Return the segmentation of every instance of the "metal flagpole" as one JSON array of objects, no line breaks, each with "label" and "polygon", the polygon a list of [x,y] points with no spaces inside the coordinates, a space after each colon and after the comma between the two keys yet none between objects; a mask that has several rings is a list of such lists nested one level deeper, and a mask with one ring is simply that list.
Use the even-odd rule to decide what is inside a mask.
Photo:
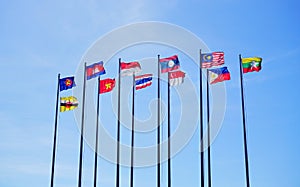
[{"label": "metal flagpole", "polygon": [[80,147],[80,151],[79,164],[79,168],[78,183],[78,187],[81,187],[82,179],[82,168],[83,152],[83,144],[84,128],[84,115],[85,99],[85,94],[86,80],[87,76],[86,78],[86,62],[84,65],[84,74],[83,91],[83,96],[82,107],[82,111],[81,128],[81,132]]},{"label": "metal flagpole", "polygon": [[160,176],[161,178],[160,173],[160,65],[159,58],[160,60],[160,55],[158,55],[158,67],[157,72],[158,70],[158,76],[157,81],[158,79],[157,96],[158,100],[157,109],[157,187],[161,187],[160,186],[161,181]]},{"label": "metal flagpole", "polygon": [[207,71],[207,125],[208,141],[208,187],[211,187],[212,183],[211,178],[211,158],[210,145],[211,147],[210,142],[210,119],[209,121],[210,116],[209,101],[209,77],[208,68]]},{"label": "metal flagpole", "polygon": [[246,177],[246,181],[247,187],[250,187],[249,167],[248,158],[247,144],[246,129],[245,112],[244,98],[244,94],[243,89],[244,89],[243,84],[243,77],[242,64],[242,60],[241,55],[239,55],[240,67],[240,77],[241,89],[241,93],[242,111],[243,128],[244,142],[244,147],[245,161]]},{"label": "metal flagpole", "polygon": [[57,90],[56,105],[55,122],[54,129],[53,146],[52,161],[51,178],[50,187],[53,187],[54,183],[54,179],[55,165],[56,149],[57,130],[58,122],[58,111],[59,99],[59,95],[60,83],[59,85],[60,79],[60,74],[58,74],[58,81]]},{"label": "metal flagpole", "polygon": [[100,100],[99,102],[100,98],[100,75],[98,78],[98,89],[97,93],[98,91],[97,100],[97,110],[96,125],[95,146],[95,154],[94,171],[94,187],[98,186],[97,185],[97,169],[98,163],[97,165],[98,161],[98,139],[99,123],[99,116]]},{"label": "metal flagpole", "polygon": [[170,83],[169,79],[170,75],[169,75],[170,73],[168,72],[168,131],[167,129],[168,137],[168,187],[171,187],[171,139],[170,141],[171,136],[170,121]]},{"label": "metal flagpole", "polygon": [[133,176],[134,154],[134,107],[135,91],[135,75],[133,72],[133,82],[132,103],[132,119],[131,140],[131,162],[130,179],[130,187],[133,187]]},{"label": "metal flagpole", "polygon": [[121,62],[121,58],[119,58],[119,69],[118,86],[118,111],[117,128],[117,160],[116,177],[116,187],[120,187],[119,174],[120,176],[120,163],[119,165],[120,159],[120,96],[121,98],[120,94],[121,80],[121,73],[120,75],[121,71],[120,66]]},{"label": "metal flagpole", "polygon": [[200,158],[201,156],[200,165],[201,169],[200,184],[201,187],[204,187],[204,149],[203,132],[203,103],[202,86],[202,63],[201,52],[201,48],[200,50],[200,60],[199,77],[199,86],[200,92],[199,90],[200,110],[199,118],[200,122],[200,141],[199,139],[200,147]]}]

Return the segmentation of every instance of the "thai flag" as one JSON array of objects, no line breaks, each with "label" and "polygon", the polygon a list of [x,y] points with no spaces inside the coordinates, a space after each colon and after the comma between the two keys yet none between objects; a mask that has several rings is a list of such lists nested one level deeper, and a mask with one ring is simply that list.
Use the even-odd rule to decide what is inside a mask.
[{"label": "thai flag", "polygon": [[136,76],[135,79],[136,90],[142,89],[151,85],[152,83],[152,76],[154,75],[150,74],[146,74],[144,75]]},{"label": "thai flag", "polygon": [[100,61],[100,62],[92,64],[92,65],[86,67],[87,80],[97,77],[100,75],[102,75],[106,73],[104,68],[103,65],[103,61]]},{"label": "thai flag", "polygon": [[120,67],[121,71],[121,75],[124,76],[130,76],[137,73],[141,71],[141,67],[139,63],[140,62],[128,62],[130,63],[121,62]]},{"label": "thai flag", "polygon": [[176,55],[166,58],[163,58],[159,60],[161,65],[161,73],[164,73],[172,71],[180,68],[180,64],[178,58],[178,56]]}]

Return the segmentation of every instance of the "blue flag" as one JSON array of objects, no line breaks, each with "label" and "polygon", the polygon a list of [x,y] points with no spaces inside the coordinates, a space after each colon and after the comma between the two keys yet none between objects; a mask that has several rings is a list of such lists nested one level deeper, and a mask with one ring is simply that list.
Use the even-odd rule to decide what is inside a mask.
[{"label": "blue flag", "polygon": [[70,77],[63,78],[59,80],[60,90],[61,91],[70,89],[76,86],[74,79],[74,76]]}]

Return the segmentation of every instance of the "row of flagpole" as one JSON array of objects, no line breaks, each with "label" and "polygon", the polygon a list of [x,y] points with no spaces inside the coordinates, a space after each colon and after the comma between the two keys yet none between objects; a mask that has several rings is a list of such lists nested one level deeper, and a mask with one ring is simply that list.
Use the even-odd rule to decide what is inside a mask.
[{"label": "row of flagpole", "polygon": [[[200,158],[200,186],[204,187],[205,182],[204,159],[204,147],[203,140],[204,136],[203,113],[202,69],[206,69],[207,80],[206,84],[207,114],[207,140],[208,144],[207,149],[207,183],[208,187],[212,186],[211,172],[210,131],[211,126],[210,121],[209,96],[209,80],[211,81],[210,84],[230,80],[230,74],[226,67],[215,69],[208,69],[215,66],[220,66],[224,64],[224,52],[202,53],[200,49],[199,87],[200,91],[199,96],[200,103],[199,128]],[[160,187],[161,183],[160,146],[160,114],[161,110],[160,101],[160,73],[168,73],[167,103],[168,105],[167,110],[168,122],[167,126],[168,146],[168,158],[167,179],[168,187],[171,187],[171,150],[170,105],[170,86],[174,86],[183,83],[184,73],[180,71],[174,71],[180,68],[178,57],[177,55],[161,59],[158,54],[158,73],[157,98],[158,98],[157,111],[157,186]],[[151,85],[152,81],[152,74],[147,74],[139,76],[134,75],[141,70],[139,63],[137,62],[123,63],[119,58],[118,102],[117,137],[117,153],[116,176],[115,187],[120,187],[120,116],[121,80],[121,75],[132,75],[133,84],[132,95],[132,115],[131,138],[130,171],[130,178],[129,183],[130,187],[134,186],[133,174],[134,168],[134,102],[135,90],[141,89]],[[82,182],[83,145],[85,110],[85,102],[86,92],[85,94],[86,80],[93,78],[98,77],[97,115],[96,123],[94,173],[94,187],[97,186],[98,151],[99,122],[100,98],[100,94],[111,91],[115,85],[114,79],[104,80],[100,80],[100,75],[105,74],[103,62],[99,62],[88,66],[84,62],[84,76],[82,98],[82,112],[81,125],[80,146],[78,176],[78,187],[81,187]],[[247,146],[246,127],[243,79],[243,74],[254,71],[260,71],[262,59],[258,57],[248,58],[243,58],[239,54],[240,70],[241,96],[242,110],[243,132],[246,181],[246,186],[250,187],[249,166]],[[60,74],[58,74],[57,97],[54,130],[53,143],[52,162],[50,187],[54,186],[55,163],[58,125],[58,114],[59,96],[61,91],[69,89],[76,85],[73,77],[60,78]],[[60,109],[61,112],[71,110],[77,107],[78,103],[75,97],[71,96],[66,98],[61,98]],[[209,77],[214,77],[212,82]]]}]

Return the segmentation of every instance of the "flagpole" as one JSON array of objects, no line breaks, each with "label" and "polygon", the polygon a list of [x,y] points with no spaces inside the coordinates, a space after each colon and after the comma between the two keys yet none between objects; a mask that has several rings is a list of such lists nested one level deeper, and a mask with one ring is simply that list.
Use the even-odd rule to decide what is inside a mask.
[{"label": "flagpole", "polygon": [[246,131],[245,111],[244,99],[244,95],[243,78],[242,64],[242,60],[241,55],[239,55],[240,67],[240,75],[241,91],[241,95],[242,111],[243,129],[244,146],[245,162],[246,177],[246,181],[247,187],[250,187],[249,167],[248,158],[247,142]]},{"label": "flagpole", "polygon": [[60,74],[58,74],[58,79],[57,90],[56,105],[55,122],[54,128],[53,145],[52,161],[51,178],[50,187],[53,187],[54,183],[54,179],[55,165],[56,149],[57,130],[58,124],[58,112],[59,98],[59,94],[60,84],[59,86],[60,78]]},{"label": "flagpole", "polygon": [[130,187],[133,187],[133,173],[134,157],[134,107],[135,91],[135,74],[133,73],[133,82],[132,99],[132,119],[131,140],[131,162],[130,179]]},{"label": "flagpole", "polygon": [[120,147],[120,96],[121,98],[120,94],[121,80],[121,71],[120,73],[121,69],[120,66],[121,62],[121,58],[119,58],[119,69],[118,86],[118,111],[117,128],[117,160],[116,177],[116,187],[120,187],[119,174],[120,176],[120,164],[119,166],[120,158],[120,149],[119,151]]},{"label": "flagpole", "polygon": [[211,147],[210,142],[210,119],[209,121],[210,116],[209,101],[209,77],[208,68],[207,71],[207,125],[208,141],[208,187],[211,187],[212,186],[211,175],[211,156],[210,145]]},{"label": "flagpole", "polygon": [[168,187],[171,187],[171,139],[170,141],[171,136],[170,121],[170,86],[169,75],[169,71],[168,74],[168,131],[167,129],[168,137]]},{"label": "flagpole", "polygon": [[81,130],[80,145],[80,151],[79,164],[79,168],[78,183],[78,187],[81,187],[82,179],[82,169],[83,153],[83,144],[84,128],[84,115],[85,99],[85,95],[86,79],[86,63],[84,63],[84,76],[83,89],[83,93],[82,110],[81,126]]},{"label": "flagpole", "polygon": [[98,139],[99,123],[99,119],[100,97],[100,75],[98,78],[98,88],[97,93],[98,91],[97,100],[97,110],[96,125],[95,146],[95,154],[94,171],[94,187],[98,186],[97,185],[97,174],[98,152]]},{"label": "flagpole", "polygon": [[199,87],[200,91],[199,92],[200,108],[200,112],[199,116],[200,120],[200,140],[199,140],[201,152],[200,153],[201,161],[200,159],[201,174],[200,178],[201,178],[200,186],[203,187],[204,187],[204,150],[203,133],[203,103],[202,86],[202,60],[201,56],[202,52],[200,48],[200,61],[199,78]]},{"label": "flagpole", "polygon": [[158,85],[157,90],[158,88],[157,95],[158,100],[157,109],[157,187],[160,187],[160,181],[161,183],[160,174],[160,62],[159,64],[160,55],[158,55],[158,70],[157,68],[158,74]]}]

